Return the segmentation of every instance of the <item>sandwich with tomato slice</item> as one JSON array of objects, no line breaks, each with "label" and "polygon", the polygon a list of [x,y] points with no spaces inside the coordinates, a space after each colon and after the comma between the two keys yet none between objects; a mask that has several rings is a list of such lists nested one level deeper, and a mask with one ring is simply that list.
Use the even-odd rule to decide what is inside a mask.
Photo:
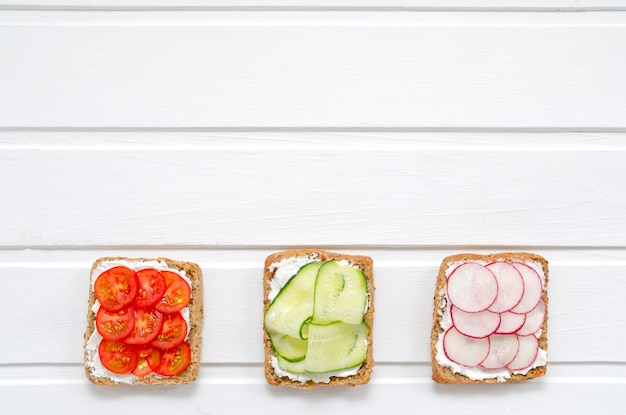
[{"label": "sandwich with tomato slice", "polygon": [[96,260],[92,267],[87,325],[85,336],[85,368],[88,379],[98,385],[114,386],[124,384],[183,384],[194,380],[197,376],[200,364],[201,332],[203,317],[202,288],[202,275],[200,267],[193,263],[161,258],[152,259],[142,258],[107,257]]}]

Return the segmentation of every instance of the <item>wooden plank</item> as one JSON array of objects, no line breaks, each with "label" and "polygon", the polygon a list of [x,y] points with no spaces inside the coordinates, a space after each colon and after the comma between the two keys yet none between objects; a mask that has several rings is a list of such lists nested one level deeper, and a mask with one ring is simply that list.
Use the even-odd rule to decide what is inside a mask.
[{"label": "wooden plank", "polygon": [[[198,381],[187,386],[112,388],[103,388],[89,384],[79,366],[54,368],[50,371],[41,366],[30,376],[20,376],[5,380],[1,377],[0,398],[8,408],[20,408],[20,414],[39,414],[45,412],[81,414],[87,407],[92,414],[108,414],[129,406],[160,410],[165,412],[206,413],[246,413],[253,399],[256,412],[265,413],[273,412],[277,406],[294,409],[303,414],[317,414],[321,411],[351,414],[383,412],[391,407],[396,414],[414,414],[416,409],[434,413],[444,408],[452,413],[478,414],[489,413],[526,414],[530,411],[540,412],[557,407],[567,413],[586,414],[620,414],[622,407],[621,393],[624,387],[624,378],[606,374],[615,370],[616,366],[594,365],[554,365],[546,377],[525,383],[501,385],[477,385],[470,388],[462,385],[436,385],[429,379],[429,366],[390,367],[376,366],[370,384],[353,388],[325,388],[304,392],[290,388],[272,388],[266,384],[260,366],[247,368],[203,366]],[[29,396],[28,405],[24,405],[24,396]]]},{"label": "wooden plank", "polygon": [[87,1],[73,0],[2,0],[0,7],[16,9],[116,9],[184,9],[188,8],[201,9],[225,9],[229,10],[238,8],[299,9],[326,10],[335,9],[384,10],[392,9],[417,10],[545,10],[570,11],[599,10],[624,10],[624,3],[618,0],[477,0],[470,2],[459,0],[390,0],[386,1],[376,0],[216,0],[183,0],[179,1],[165,0],[91,0]]},{"label": "wooden plank", "polygon": [[[54,250],[50,251],[26,251],[18,255],[5,250],[0,258],[0,281],[10,281],[13,293],[26,293],[38,301],[25,303],[21,296],[7,296],[0,314],[0,326],[11,335],[4,338],[0,364],[59,363],[79,363],[82,359],[82,334],[85,329],[90,263],[99,256],[110,255],[115,251]],[[536,251],[552,261],[550,269],[550,362],[626,362],[623,350],[626,323],[617,317],[626,313],[626,280],[623,270],[626,265],[626,250],[571,251],[561,250]],[[164,255],[198,262],[203,267],[205,291],[205,311],[203,363],[261,363],[263,354],[261,334],[262,320],[262,277],[263,259],[269,250],[255,250],[253,255],[235,250],[180,250],[126,251],[129,256]],[[376,360],[381,363],[413,362],[427,364],[430,360],[429,340],[435,279],[440,262],[445,255],[472,250],[468,248],[455,251],[423,250],[393,250],[377,249],[348,251],[371,255],[375,259],[376,305],[374,349]]]},{"label": "wooden plank", "polygon": [[150,149],[150,145],[96,149],[47,151],[13,150],[0,152],[0,164],[12,179],[0,181],[0,193],[18,196],[5,205],[0,221],[0,245],[5,247],[138,245],[177,246],[287,246],[315,245],[338,246],[599,246],[624,246],[626,242],[626,197],[618,177],[624,176],[625,149],[569,150],[566,143],[558,148],[517,150],[504,144],[494,150],[471,149],[470,141],[456,149],[431,150],[417,146],[384,147],[384,140],[374,146],[354,146],[337,151],[331,146],[313,149],[199,149],[192,147],[167,151]]},{"label": "wooden plank", "polygon": [[624,12],[590,13],[517,13],[491,12],[472,14],[449,12],[400,13],[334,12],[112,12],[108,13],[1,11],[0,28],[4,41],[0,43],[0,108],[0,127],[53,127],[272,128],[548,128],[559,129],[624,128],[626,107],[626,57],[621,40],[626,38],[626,21]]}]

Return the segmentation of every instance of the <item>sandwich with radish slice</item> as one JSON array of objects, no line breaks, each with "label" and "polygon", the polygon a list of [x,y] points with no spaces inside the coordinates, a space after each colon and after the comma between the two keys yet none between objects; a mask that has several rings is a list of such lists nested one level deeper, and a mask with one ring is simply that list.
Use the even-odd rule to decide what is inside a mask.
[{"label": "sandwich with radish slice", "polygon": [[470,383],[501,383],[521,381],[541,376],[546,373],[547,357],[547,333],[548,299],[547,294],[548,262],[539,255],[528,253],[500,253],[491,255],[459,254],[444,258],[437,278],[431,339],[433,378],[436,382],[447,384]]}]

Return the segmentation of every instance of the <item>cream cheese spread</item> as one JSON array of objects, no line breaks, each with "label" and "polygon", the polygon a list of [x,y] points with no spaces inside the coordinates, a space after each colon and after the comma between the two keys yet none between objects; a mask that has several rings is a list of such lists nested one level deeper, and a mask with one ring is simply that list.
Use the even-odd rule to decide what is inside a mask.
[{"label": "cream cheese spread", "polygon": [[[443,350],[443,337],[446,331],[453,325],[450,310],[450,302],[444,289],[438,293],[441,299],[440,308],[437,312],[442,317],[440,320],[440,327],[444,330],[440,333],[436,346],[436,361],[442,366],[450,368],[453,372],[467,377],[473,380],[497,379],[498,382],[503,382],[514,374],[526,375],[531,369],[538,367],[543,366],[547,363],[547,351],[543,349],[539,348],[538,353],[533,363],[528,367],[522,370],[514,371],[505,368],[501,369],[492,370],[479,367],[468,367],[460,365],[448,359]],[[543,288],[545,291],[545,277],[542,266],[533,261],[520,261],[537,272],[542,281]],[[452,272],[460,265],[468,261],[460,261],[451,264],[446,271],[446,277],[449,277]],[[533,334],[538,338],[541,336],[541,328]],[[482,265],[486,265],[489,263],[482,261],[470,261]]]},{"label": "cream cheese spread", "polygon": [[332,377],[347,377],[355,375],[360,369],[361,365],[340,371],[321,373],[308,373],[294,374],[283,369],[280,365],[277,358],[275,356],[271,356],[271,363],[276,374],[281,377],[287,377],[292,380],[303,383],[309,380],[318,383],[329,383]]},{"label": "cream cheese spread", "polygon": [[[191,281],[186,275],[185,271],[172,268],[168,266],[165,262],[153,260],[147,261],[130,261],[119,259],[121,260],[109,260],[100,262],[91,273],[91,289],[94,290],[94,285],[98,276],[110,269],[119,266],[127,267],[135,271],[146,269],[155,269],[159,271],[169,271],[174,272],[181,276],[191,287]],[[132,374],[115,374],[106,369],[101,363],[98,352],[98,346],[103,338],[95,328],[85,346],[88,357],[87,365],[92,374],[96,377],[107,377],[116,382],[121,383],[133,383],[138,377]],[[189,306],[180,311],[187,324],[187,337],[190,329]],[[96,315],[100,307],[100,302],[96,298],[92,310]],[[152,375],[163,378],[163,377],[155,373]]]},{"label": "cream cheese spread", "polygon": [[[269,267],[270,271],[275,271],[273,279],[270,282],[270,293],[267,295],[270,302],[277,296],[280,291],[297,273],[301,267],[308,264],[319,260],[316,253],[309,256],[303,256],[286,258],[276,263],[272,263]],[[297,374],[287,371],[280,366],[278,360],[275,356],[271,356],[270,362],[276,374],[281,377],[287,377],[292,380],[303,383],[310,381],[318,383],[329,383],[332,377],[347,377],[355,375],[358,372],[362,365],[357,366],[339,371],[328,372],[324,373],[301,373]],[[344,266],[349,266],[359,269],[355,265],[346,260],[341,260],[336,262]],[[369,306],[369,293],[368,296],[368,303],[365,312]]]},{"label": "cream cheese spread", "polygon": [[303,256],[288,258],[286,258],[276,263],[272,263],[269,267],[270,272],[275,270],[274,276],[270,282],[270,291],[268,294],[268,300],[273,301],[280,291],[287,283],[292,278],[296,275],[299,269],[308,264],[313,262],[318,261],[316,253],[310,256]]}]

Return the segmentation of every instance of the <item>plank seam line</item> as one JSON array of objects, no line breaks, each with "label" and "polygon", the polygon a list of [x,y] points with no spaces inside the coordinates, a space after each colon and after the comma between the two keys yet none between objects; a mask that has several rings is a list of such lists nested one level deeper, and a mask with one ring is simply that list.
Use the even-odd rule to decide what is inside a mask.
[{"label": "plank seam line", "polygon": [[[68,379],[47,378],[35,379],[0,379],[0,386],[53,386],[89,384],[88,380],[77,377]],[[539,383],[550,384],[587,384],[626,385],[626,378],[608,377],[547,377],[538,380]],[[214,378],[204,379],[200,378],[196,380],[196,384],[215,385],[223,385],[227,384],[234,385],[259,385],[266,384],[266,380],[262,378]],[[393,377],[382,379],[371,378],[370,384],[377,385],[427,384],[435,384],[430,377],[425,376],[423,377]]]},{"label": "plank seam line", "polygon": [[458,251],[470,249],[477,251],[523,251],[527,250],[534,251],[551,251],[574,250],[596,251],[609,250],[626,250],[626,245],[423,245],[401,244],[351,244],[335,244],[321,245],[317,244],[275,245],[271,244],[265,245],[252,244],[248,245],[239,244],[227,245],[184,244],[176,245],[161,245],[157,244],[151,245],[71,245],[55,244],[53,245],[0,245],[0,251],[10,252],[21,251],[25,254],[37,254],[33,251],[53,252],[58,251],[81,251],[85,252],[92,251],[96,252],[103,251],[123,250],[130,251],[134,250],[143,252],[150,251],[163,251],[192,250],[204,251],[208,250],[215,251],[226,251],[249,250],[273,252],[305,247],[332,250],[374,250],[379,252],[408,250],[425,251]]},{"label": "plank seam line", "polygon": [[547,13],[596,12],[613,12],[626,11],[626,6],[588,6],[584,7],[568,6],[561,7],[549,6],[543,7],[531,6],[473,7],[445,6],[439,7],[429,6],[322,6],[200,6],[107,6],[49,5],[34,4],[18,5],[10,5],[4,4],[0,6],[0,11],[11,11],[84,12],[141,12],[145,11],[156,12],[189,11],[214,11],[239,12],[243,11],[264,12],[328,12],[442,12],[524,12]]},{"label": "plank seam line", "polygon": [[508,127],[501,126],[485,127],[457,126],[453,127],[385,127],[381,126],[361,127],[334,127],[324,126],[316,127],[306,126],[294,127],[264,126],[226,127],[107,127],[102,126],[86,127],[65,127],[43,126],[32,127],[18,126],[0,126],[0,133],[21,133],[25,132],[36,133],[187,133],[305,133],[460,133],[558,133],[562,134],[581,133],[626,133],[626,127],[586,127],[582,126],[568,127],[518,127],[514,126]]}]

